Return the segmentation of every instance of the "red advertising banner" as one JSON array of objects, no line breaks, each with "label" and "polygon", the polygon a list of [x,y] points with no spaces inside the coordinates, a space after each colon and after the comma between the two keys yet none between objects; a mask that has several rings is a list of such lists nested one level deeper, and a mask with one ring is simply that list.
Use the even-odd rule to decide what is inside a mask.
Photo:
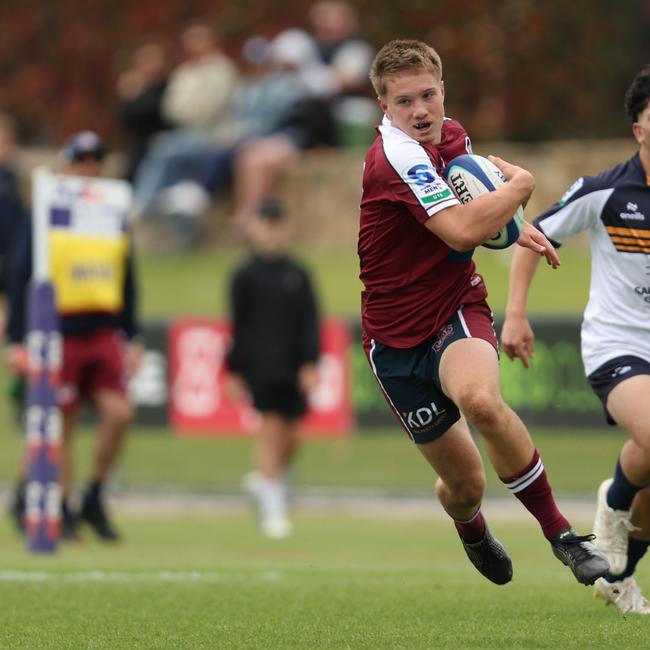
[{"label": "red advertising banner", "polygon": [[[245,435],[255,428],[258,416],[251,404],[233,403],[228,399],[225,389],[226,370],[225,359],[230,343],[230,325],[226,320],[210,319],[182,319],[172,323],[169,335],[169,416],[172,427],[181,435]],[[349,325],[342,321],[327,319],[321,325],[321,351],[318,364],[319,382],[308,398],[309,409],[303,421],[305,432],[310,435],[326,437],[339,437],[349,432],[353,424],[353,412],[350,395],[348,358],[350,345]]]}]

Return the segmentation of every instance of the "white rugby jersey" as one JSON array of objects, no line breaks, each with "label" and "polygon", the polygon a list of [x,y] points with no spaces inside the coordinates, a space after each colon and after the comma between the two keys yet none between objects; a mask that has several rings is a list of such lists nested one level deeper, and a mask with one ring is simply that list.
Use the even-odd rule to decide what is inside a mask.
[{"label": "white rugby jersey", "polygon": [[591,280],[589,298],[584,314],[581,331],[582,356],[587,375],[612,358],[623,355],[635,355],[650,362],[650,180],[646,175],[638,154],[628,160],[596,176],[586,176],[577,180],[556,204],[537,218],[533,223],[557,246],[576,233],[589,230],[591,242]]}]

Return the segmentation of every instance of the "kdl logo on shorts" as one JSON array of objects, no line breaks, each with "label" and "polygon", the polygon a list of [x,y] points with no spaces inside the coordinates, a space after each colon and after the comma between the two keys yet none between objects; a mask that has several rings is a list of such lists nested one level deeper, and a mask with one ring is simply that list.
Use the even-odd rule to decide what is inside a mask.
[{"label": "kdl logo on shorts", "polygon": [[402,414],[406,421],[408,426],[412,429],[421,429],[432,426],[438,423],[447,410],[444,409],[438,410],[434,402],[432,402],[427,406],[421,407],[413,411],[403,412]]}]

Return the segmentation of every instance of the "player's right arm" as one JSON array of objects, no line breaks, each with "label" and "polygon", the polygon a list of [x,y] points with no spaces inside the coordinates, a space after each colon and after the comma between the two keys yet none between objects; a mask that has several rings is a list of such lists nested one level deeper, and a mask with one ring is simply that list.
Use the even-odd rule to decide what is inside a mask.
[{"label": "player's right arm", "polygon": [[538,266],[539,256],[533,251],[524,247],[519,247],[515,250],[511,265],[508,298],[504,322],[501,334],[501,342],[505,353],[511,359],[519,358],[524,367],[528,368],[530,359],[534,354],[534,334],[526,315],[526,305],[530,286]]},{"label": "player's right arm", "polygon": [[[527,201],[533,192],[535,185],[534,177],[528,171],[495,157],[490,157],[491,161],[499,167],[509,181],[493,192],[481,196],[465,204],[454,205],[439,212],[426,222],[426,226],[449,246],[455,250],[462,251],[470,250],[482,244],[503,228],[512,217],[519,206]],[[536,252],[542,253],[541,249]]]}]

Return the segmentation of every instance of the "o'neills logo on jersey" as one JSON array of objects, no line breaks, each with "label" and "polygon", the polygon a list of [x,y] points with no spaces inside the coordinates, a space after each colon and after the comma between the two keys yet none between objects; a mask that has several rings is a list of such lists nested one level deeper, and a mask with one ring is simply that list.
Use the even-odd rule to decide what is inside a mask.
[{"label": "o'neills logo on jersey", "polygon": [[645,220],[645,215],[638,211],[638,204],[632,202],[628,202],[626,206],[627,212],[621,212],[619,216],[621,219],[628,220],[642,221]]},{"label": "o'neills logo on jersey", "polygon": [[441,422],[446,413],[446,409],[439,410],[433,401],[429,405],[421,407],[412,411],[402,412],[403,417],[411,430],[420,432],[429,430]]}]

